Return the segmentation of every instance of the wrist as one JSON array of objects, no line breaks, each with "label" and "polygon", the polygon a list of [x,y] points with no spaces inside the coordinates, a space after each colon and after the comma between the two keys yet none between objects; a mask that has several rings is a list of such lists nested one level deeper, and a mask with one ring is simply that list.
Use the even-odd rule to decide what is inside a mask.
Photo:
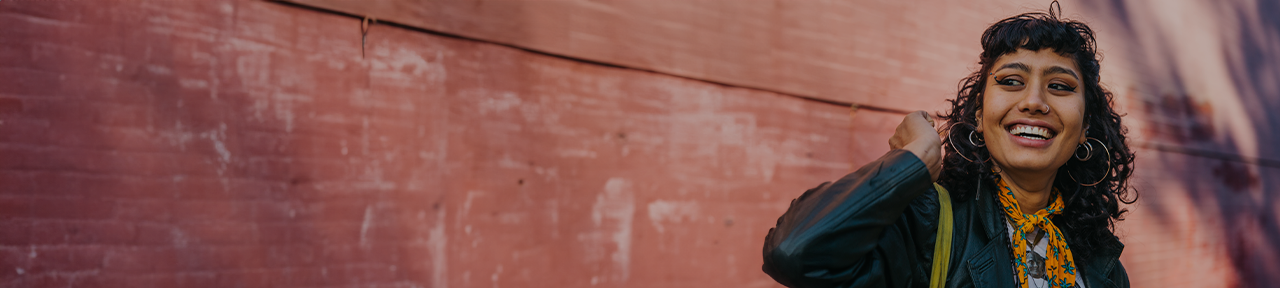
[{"label": "wrist", "polygon": [[940,173],[941,156],[940,143],[935,142],[931,142],[927,140],[917,140],[902,147],[902,148],[914,154],[929,170],[931,180],[936,180]]},{"label": "wrist", "polygon": [[929,154],[929,145],[923,141],[915,141],[903,146],[901,149],[907,150],[911,152],[918,158],[927,163],[929,162],[928,158]]}]

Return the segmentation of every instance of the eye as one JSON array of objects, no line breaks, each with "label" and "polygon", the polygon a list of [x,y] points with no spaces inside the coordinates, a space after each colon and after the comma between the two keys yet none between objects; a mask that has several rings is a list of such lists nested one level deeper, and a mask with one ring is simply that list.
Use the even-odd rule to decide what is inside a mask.
[{"label": "eye", "polygon": [[996,81],[997,85],[1008,86],[1020,86],[1024,84],[1024,83],[1016,79],[1010,79],[1013,77],[1004,77],[1006,78],[998,79]]},{"label": "eye", "polygon": [[1058,83],[1051,83],[1048,87],[1051,89],[1063,91],[1070,91],[1074,92],[1076,87],[1072,87],[1064,84]]}]

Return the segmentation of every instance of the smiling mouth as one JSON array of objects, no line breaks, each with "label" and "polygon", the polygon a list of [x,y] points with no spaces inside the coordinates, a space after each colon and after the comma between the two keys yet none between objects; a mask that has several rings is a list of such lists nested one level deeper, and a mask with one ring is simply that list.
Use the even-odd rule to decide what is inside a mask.
[{"label": "smiling mouth", "polygon": [[1010,134],[1015,136],[1033,140],[1048,140],[1053,138],[1056,134],[1055,132],[1047,128],[1022,124],[1015,124],[1006,128]]}]

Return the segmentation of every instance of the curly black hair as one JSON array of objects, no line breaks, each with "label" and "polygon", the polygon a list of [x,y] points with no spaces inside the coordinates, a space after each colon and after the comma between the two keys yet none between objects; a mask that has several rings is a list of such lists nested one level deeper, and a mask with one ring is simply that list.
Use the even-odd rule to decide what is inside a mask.
[{"label": "curly black hair", "polygon": [[[1114,232],[1114,223],[1121,220],[1127,209],[1120,209],[1119,203],[1133,204],[1137,199],[1137,192],[1130,189],[1128,182],[1133,170],[1134,155],[1126,144],[1127,129],[1121,123],[1121,116],[1113,110],[1113,94],[1100,85],[1099,72],[1100,68],[1093,31],[1084,23],[1060,18],[1054,13],[1024,13],[1004,19],[990,26],[981,37],[983,51],[979,59],[980,69],[959,82],[957,97],[951,102],[951,111],[936,116],[947,121],[941,131],[946,137],[943,142],[944,158],[939,183],[947,187],[953,187],[954,199],[960,201],[976,197],[972,188],[981,180],[985,186],[993,185],[999,176],[991,171],[993,162],[987,149],[973,144],[969,137],[979,140],[981,134],[975,133],[976,116],[983,102],[983,93],[989,79],[988,74],[999,57],[1024,49],[1032,51],[1051,49],[1060,55],[1074,60],[1082,73],[1085,111],[1086,136],[1097,139],[1087,141],[1093,148],[1092,156],[1084,161],[1073,159],[1059,168],[1053,186],[1063,196],[1065,208],[1062,214],[1053,217],[1053,222],[1064,231],[1074,253],[1089,259],[1091,252],[1118,246]],[[1097,181],[1102,181],[1094,186],[1084,186]],[[1079,155],[1084,155],[1085,150],[1078,150]]]}]

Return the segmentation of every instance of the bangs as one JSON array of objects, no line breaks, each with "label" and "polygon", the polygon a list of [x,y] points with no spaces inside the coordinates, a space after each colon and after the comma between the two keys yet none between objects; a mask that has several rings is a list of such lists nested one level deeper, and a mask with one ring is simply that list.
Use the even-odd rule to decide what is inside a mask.
[{"label": "bangs", "polygon": [[1014,17],[1008,18],[991,26],[982,36],[983,59],[995,59],[1003,55],[1013,53],[1019,48],[1034,51],[1045,49],[1052,49],[1060,55],[1074,55],[1083,53],[1092,58],[1095,47],[1092,30],[1081,22],[1062,20],[1053,15],[1042,13],[1026,13]]}]

